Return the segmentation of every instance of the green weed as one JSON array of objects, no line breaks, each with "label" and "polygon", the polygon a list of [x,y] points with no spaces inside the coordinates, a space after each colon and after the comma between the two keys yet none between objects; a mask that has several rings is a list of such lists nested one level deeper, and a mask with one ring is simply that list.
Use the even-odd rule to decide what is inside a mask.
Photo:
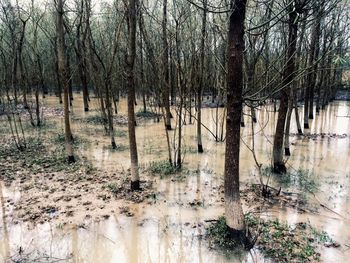
[{"label": "green weed", "polygon": [[178,168],[177,168],[171,164],[166,160],[161,160],[163,161],[159,161],[151,162],[149,166],[148,171],[152,173],[153,174],[158,174],[163,176],[165,175],[169,175],[174,174],[178,172]]},{"label": "green weed", "polygon": [[147,118],[154,118],[158,116],[159,117],[160,115],[154,112],[150,111],[144,111],[141,109],[136,113],[136,117]]},{"label": "green weed", "polygon": [[264,167],[262,170],[262,175],[266,177],[272,176],[271,177],[272,179],[280,185],[286,187],[294,187],[298,189],[303,191],[314,192],[316,191],[318,187],[318,183],[315,181],[315,177],[312,173],[307,170],[303,170],[299,169],[300,170],[289,171],[285,174],[277,174],[273,173],[271,167]]},{"label": "green weed", "polygon": [[[295,262],[320,261],[320,255],[317,251],[318,246],[326,243],[331,244],[335,244],[334,242],[325,231],[320,231],[316,229],[309,224],[305,223],[299,223],[295,225],[291,225],[282,222],[277,219],[267,220],[260,219],[250,214],[246,214],[246,224],[253,236],[257,236],[256,247],[267,257],[275,260],[278,262]],[[209,241],[213,243],[220,249],[231,250],[235,249],[237,245],[229,236],[229,230],[226,224],[224,216],[222,216],[214,223],[209,226],[206,230],[206,235]]]}]

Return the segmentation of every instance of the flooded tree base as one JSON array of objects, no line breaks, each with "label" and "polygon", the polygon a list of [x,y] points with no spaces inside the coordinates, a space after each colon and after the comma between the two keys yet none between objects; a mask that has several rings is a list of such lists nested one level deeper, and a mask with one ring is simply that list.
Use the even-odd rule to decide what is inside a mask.
[{"label": "flooded tree base", "polygon": [[198,144],[198,153],[203,153],[203,146],[200,144]]},{"label": "flooded tree base", "polygon": [[137,181],[131,181],[131,191],[138,191],[142,190],[140,187],[140,182],[139,180]]},{"label": "flooded tree base", "polygon": [[110,144],[112,145],[112,149],[117,149],[117,146],[115,142],[114,141]]},{"label": "flooded tree base", "polygon": [[233,242],[234,242],[241,245],[244,249],[249,251],[249,250],[253,248],[255,244],[255,242],[251,236],[249,229],[248,232],[245,230],[239,230],[233,229],[227,226],[228,235],[227,238],[233,240]]},{"label": "flooded tree base", "polygon": [[290,156],[291,155],[290,148],[285,148],[285,154],[286,156]]},{"label": "flooded tree base", "polygon": [[273,170],[274,173],[281,174],[285,174],[287,171],[287,169],[284,163],[274,163]]},{"label": "flooded tree base", "polygon": [[76,161],[74,156],[68,156],[68,163],[71,164],[76,162],[74,161]]}]

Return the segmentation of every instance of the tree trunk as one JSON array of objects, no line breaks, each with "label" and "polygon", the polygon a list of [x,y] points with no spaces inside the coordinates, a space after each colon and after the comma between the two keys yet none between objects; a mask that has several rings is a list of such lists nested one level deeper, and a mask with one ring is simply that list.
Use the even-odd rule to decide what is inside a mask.
[{"label": "tree trunk", "polygon": [[112,99],[110,95],[111,82],[109,78],[106,78],[105,83],[106,99],[106,103],[108,122],[108,129],[109,135],[111,139],[111,143],[112,149],[116,149],[117,148],[115,140],[113,122],[113,118],[112,103]]},{"label": "tree trunk", "polygon": [[128,92],[128,97],[127,101],[128,107],[128,124],[129,140],[131,163],[131,191],[140,190],[140,183],[138,167],[138,159],[136,139],[135,128],[135,115],[134,111],[135,97],[135,92],[134,67],[136,52],[136,7],[135,0],[129,0],[128,13],[128,52],[126,62],[126,68]]},{"label": "tree trunk", "polygon": [[169,94],[169,50],[167,36],[167,0],[163,0],[163,19],[162,23],[163,37],[163,66],[162,64],[163,70],[163,85],[162,89],[163,104],[165,108],[166,118],[165,117],[166,124],[166,128],[171,131],[171,115],[170,111]]},{"label": "tree trunk", "polygon": [[310,47],[310,53],[309,62],[310,72],[308,72],[307,79],[305,95],[304,118],[304,128],[307,129],[309,128],[309,119],[313,119],[313,111],[314,93],[314,89],[316,81],[316,76],[318,64],[317,61],[319,50],[320,25],[322,17],[320,13],[314,10],[316,18],[315,22],[313,26]]},{"label": "tree trunk", "polygon": [[86,28],[83,34],[83,38],[81,38],[81,32],[83,25],[83,20],[84,4],[83,0],[81,0],[79,4],[80,4],[79,8],[80,8],[78,15],[79,21],[77,25],[76,40],[75,51],[77,58],[78,65],[79,71],[79,75],[81,82],[83,94],[83,102],[84,110],[85,112],[89,111],[88,96],[88,90],[87,71],[86,50],[86,45],[85,43],[87,34],[87,30],[88,26],[86,24]]},{"label": "tree trunk", "polygon": [[37,127],[40,127],[41,126],[40,111],[39,95],[39,86],[38,84],[35,91],[35,95],[36,109],[36,117]]},{"label": "tree trunk", "polygon": [[244,24],[246,5],[246,0],[231,0],[231,6],[232,12],[229,19],[228,45],[227,50],[228,67],[227,72],[227,108],[226,131],[225,169],[225,179],[224,183],[225,193],[225,205],[226,223],[229,228],[232,235],[233,236],[242,240],[242,238],[246,239],[245,226],[245,221],[242,207],[240,199],[239,184],[239,172],[240,132],[240,124],[242,112],[243,68],[244,34]]},{"label": "tree trunk", "polygon": [[290,85],[294,79],[295,71],[295,58],[297,38],[297,23],[298,15],[295,8],[293,6],[289,12],[288,32],[289,32],[287,47],[287,60],[286,65],[284,69],[283,80],[283,84],[285,87],[281,92],[280,104],[274,140],[273,147],[273,164],[274,172],[279,173],[286,173],[286,168],[285,164],[283,160],[283,141],[285,126],[286,117],[288,108],[288,102],[290,90]]},{"label": "tree trunk", "polygon": [[316,20],[313,29],[311,42],[311,46],[310,55],[312,52],[312,61],[310,57],[310,64],[312,65],[311,72],[310,94],[309,107],[309,119],[313,119],[314,117],[313,111],[314,99],[314,90],[316,82],[317,71],[318,67],[318,61],[317,63],[319,52],[320,27],[321,23],[322,15],[320,11],[316,11],[321,7],[317,6],[314,11],[315,12]]},{"label": "tree trunk", "polygon": [[[79,75],[81,82],[83,94],[83,103],[84,111],[87,112],[89,111],[88,94],[88,90],[87,71],[87,65],[85,52],[82,51],[83,46],[82,48],[81,40],[77,40],[78,44],[77,45],[76,53],[78,61],[79,73]],[[77,38],[79,37],[80,39],[80,36],[77,36]]]},{"label": "tree trunk", "polygon": [[256,113],[254,105],[253,105],[251,106],[250,107],[251,111],[251,115],[252,121],[253,123],[257,123]]},{"label": "tree trunk", "polygon": [[15,46],[15,42],[13,42],[13,53],[12,64],[11,81],[12,89],[14,93],[14,102],[17,107],[18,102],[17,89],[17,66],[18,62],[17,57],[17,52]]},{"label": "tree trunk", "polygon": [[55,67],[57,90],[57,95],[59,99],[59,103],[61,104],[63,103],[62,94],[62,82],[60,74],[59,64],[58,51],[58,37],[57,35],[54,39],[55,47],[54,46],[55,52]]},{"label": "tree trunk", "polygon": [[203,154],[202,138],[201,125],[202,127],[201,117],[202,97],[202,93],[204,82],[204,68],[205,46],[206,33],[207,13],[207,0],[203,0],[203,8],[202,29],[200,59],[200,82],[198,86],[197,95],[197,140],[198,152]]},{"label": "tree trunk", "polygon": [[180,71],[178,71],[178,75],[179,95],[179,104],[178,123],[178,136],[177,161],[176,166],[179,168],[181,168],[182,164],[182,128],[183,123],[182,118],[182,113],[184,92],[183,91],[182,82],[180,79]]},{"label": "tree trunk", "polygon": [[297,98],[296,91],[297,90],[293,89],[293,105],[295,113],[296,122],[297,126],[298,134],[301,135],[303,134],[300,121],[299,112],[297,102]]},{"label": "tree trunk", "polygon": [[67,59],[65,49],[65,43],[63,14],[64,14],[63,8],[63,4],[62,0],[57,0],[57,23],[56,27],[57,33],[57,46],[58,62],[58,66],[61,78],[64,88],[64,111],[65,133],[65,137],[66,151],[69,163],[75,162],[75,158],[73,154],[73,144],[72,135],[70,126],[68,97],[69,87],[69,77],[67,69]]},{"label": "tree trunk", "polygon": [[241,110],[242,108],[241,112],[240,123],[240,127],[245,127],[244,114],[243,109],[243,105],[241,105]]},{"label": "tree trunk", "polygon": [[69,95],[69,101],[71,107],[72,105],[72,101],[74,100],[73,95],[73,87],[72,78],[71,69],[70,60],[70,56],[68,51],[66,51],[67,55],[66,54],[67,69],[68,85],[69,89],[68,87]]},{"label": "tree trunk", "polygon": [[286,120],[285,130],[284,135],[285,135],[284,142],[285,154],[286,156],[290,156],[291,155],[290,150],[290,140],[289,142],[290,134],[290,129],[291,117],[293,109],[293,104],[294,104],[293,100],[293,96],[292,91],[290,91],[290,95],[288,103],[288,108]]},{"label": "tree trunk", "polygon": [[26,25],[26,21],[23,21],[22,19],[22,29],[20,35],[20,39],[18,44],[17,47],[18,60],[20,80],[21,86],[23,93],[23,105],[25,109],[29,109],[29,106],[27,100],[27,86],[25,82],[25,75],[24,70],[23,59],[22,54],[24,41]]}]

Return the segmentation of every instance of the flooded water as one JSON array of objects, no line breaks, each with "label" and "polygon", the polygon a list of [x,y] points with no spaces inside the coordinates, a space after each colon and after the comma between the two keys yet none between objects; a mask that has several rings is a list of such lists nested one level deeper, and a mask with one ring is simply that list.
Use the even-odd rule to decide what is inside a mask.
[{"label": "flooded water", "polygon": [[[203,154],[196,154],[196,125],[188,124],[184,126],[184,146],[186,150],[184,168],[199,171],[185,176],[183,180],[157,179],[154,186],[160,194],[160,198],[151,206],[140,204],[131,204],[135,214],[132,218],[114,212],[108,220],[91,224],[86,228],[78,227],[74,225],[60,227],[51,222],[31,227],[26,224],[12,224],[11,217],[5,217],[3,208],[2,213],[2,223],[0,231],[0,260],[4,261],[7,257],[23,251],[37,253],[34,258],[44,258],[48,256],[52,259],[70,262],[251,262],[270,262],[261,257],[258,251],[236,255],[229,255],[210,249],[208,242],[201,238],[204,233],[205,220],[217,218],[224,212],[223,205],[211,205],[218,198],[212,190],[219,188],[223,181],[224,161],[224,143],[215,141],[212,135],[203,128]],[[308,170],[316,177],[319,184],[314,196],[310,196],[312,202],[324,204],[328,207],[320,210],[320,214],[300,213],[293,209],[274,207],[264,213],[264,217],[276,217],[291,224],[310,221],[312,225],[326,231],[343,246],[339,249],[329,248],[321,250],[321,257],[323,262],[346,262],[350,255],[350,249],[345,245],[350,244],[350,118],[350,102],[335,101],[310,122],[310,134],[326,133],[325,138],[291,136],[291,156],[287,163],[288,168]],[[92,143],[79,149],[78,153],[87,157],[97,167],[112,170],[117,167],[125,169],[129,167],[129,151],[110,151],[109,146],[109,138],[103,135],[101,126],[81,124],[73,121],[72,132],[87,137],[92,138]],[[151,161],[167,159],[167,154],[164,124],[150,121],[140,122],[136,129],[140,167],[146,167]],[[270,106],[257,110],[258,123],[254,124],[254,140],[258,161],[267,166],[271,163],[272,142],[277,115]],[[249,116],[245,116],[246,127],[242,128],[241,161],[240,167],[242,184],[250,182],[259,183],[252,154],[245,145],[252,146],[252,130]],[[83,117],[98,114],[98,111],[83,112],[81,96],[76,94],[73,104],[72,117]],[[203,124],[215,132],[215,119],[216,109],[204,108],[202,112]],[[20,193],[14,189],[10,190],[1,185],[1,204],[4,209],[4,198],[16,195],[15,202],[20,202]],[[44,101],[46,105],[58,107],[57,98],[49,97]],[[127,136],[116,138],[117,145],[128,147]],[[118,108],[119,114],[126,114],[126,103],[123,99]],[[200,200],[204,205],[194,208],[187,205],[194,200]],[[292,118],[291,133],[297,133],[294,114]],[[93,100],[90,105],[91,109],[98,109],[97,101]],[[327,134],[347,135],[345,138],[335,138]],[[115,130],[126,131],[127,126],[116,126]],[[299,108],[301,117],[303,108]],[[63,126],[64,121],[57,120]],[[221,108],[218,116],[222,114]]]}]

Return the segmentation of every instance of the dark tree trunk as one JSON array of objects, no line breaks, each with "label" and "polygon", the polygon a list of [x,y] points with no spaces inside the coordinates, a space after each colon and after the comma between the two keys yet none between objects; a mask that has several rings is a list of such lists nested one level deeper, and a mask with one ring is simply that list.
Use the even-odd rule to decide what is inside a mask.
[{"label": "dark tree trunk", "polygon": [[[316,21],[315,22],[312,34],[311,44],[311,48],[310,53],[314,54],[313,55],[312,60],[310,57],[310,62],[312,66],[311,70],[310,85],[310,90],[309,111],[309,119],[313,119],[314,117],[313,111],[314,99],[314,91],[316,83],[316,79],[318,66],[318,61],[317,63],[319,53],[319,49],[320,29],[321,22],[322,16],[321,12],[317,11],[315,10]],[[319,6],[317,9],[318,10]]]},{"label": "dark tree trunk", "polygon": [[202,127],[201,115],[202,101],[202,94],[204,83],[204,69],[205,47],[206,31],[207,17],[207,0],[204,0],[203,3],[204,11],[203,9],[202,28],[201,44],[200,63],[200,82],[198,86],[197,95],[197,104],[198,102],[197,109],[197,140],[198,152],[201,153],[203,152],[202,137],[201,127]]},{"label": "dark tree trunk", "polygon": [[66,150],[69,163],[75,162],[75,158],[73,154],[73,139],[70,126],[69,111],[69,80],[69,76],[67,68],[67,62],[65,42],[63,14],[64,14],[63,8],[63,4],[62,0],[57,0],[57,23],[56,27],[57,33],[57,45],[58,63],[58,67],[60,74],[60,78],[62,81],[64,89],[64,112],[65,132],[65,136]]},{"label": "dark tree trunk", "polygon": [[72,102],[74,98],[73,97],[73,89],[72,76],[71,72],[70,57],[69,52],[66,51],[67,55],[66,56],[67,67],[66,65],[67,70],[68,84],[69,98],[69,102],[70,106],[72,106]]},{"label": "dark tree trunk", "polygon": [[136,140],[135,127],[135,115],[134,111],[135,99],[135,85],[134,68],[136,53],[136,7],[135,0],[129,0],[128,13],[128,52],[126,60],[126,69],[128,92],[128,97],[127,101],[128,109],[128,126],[129,140],[131,163],[131,189],[132,191],[140,189],[140,183],[138,167],[138,157]]},{"label": "dark tree trunk", "polygon": [[163,78],[162,89],[163,105],[165,109],[166,119],[165,117],[166,124],[166,128],[171,131],[171,115],[170,111],[169,94],[169,89],[170,91],[169,84],[169,51],[167,35],[167,0],[163,0],[163,19],[162,23],[163,37],[163,66],[162,64],[163,70]]},{"label": "dark tree trunk", "polygon": [[314,89],[316,81],[316,77],[318,65],[317,61],[319,50],[320,27],[321,21],[321,17],[322,19],[321,13],[314,10],[316,18],[315,22],[313,26],[311,39],[309,63],[310,71],[307,76],[307,79],[305,95],[304,118],[304,128],[309,128],[309,119],[313,119]]},{"label": "dark tree trunk", "polygon": [[225,162],[225,180],[224,184],[225,192],[225,205],[226,223],[230,230],[233,236],[246,239],[245,230],[245,221],[242,207],[240,199],[239,186],[239,169],[240,137],[240,126],[242,110],[243,70],[244,32],[244,24],[246,5],[246,0],[239,0],[235,1],[231,0],[231,5],[232,13],[230,14],[228,38],[227,57],[228,61],[227,78],[227,100],[226,139]]},{"label": "dark tree trunk", "polygon": [[297,31],[298,15],[296,10],[296,6],[289,8],[288,34],[289,32],[287,47],[287,61],[286,65],[284,69],[283,79],[283,83],[285,87],[281,92],[280,97],[280,104],[274,140],[273,149],[273,164],[274,172],[279,173],[286,173],[286,168],[285,164],[283,160],[283,143],[285,124],[288,107],[288,101],[290,93],[290,85],[294,79],[295,71],[295,58],[297,39]]}]

